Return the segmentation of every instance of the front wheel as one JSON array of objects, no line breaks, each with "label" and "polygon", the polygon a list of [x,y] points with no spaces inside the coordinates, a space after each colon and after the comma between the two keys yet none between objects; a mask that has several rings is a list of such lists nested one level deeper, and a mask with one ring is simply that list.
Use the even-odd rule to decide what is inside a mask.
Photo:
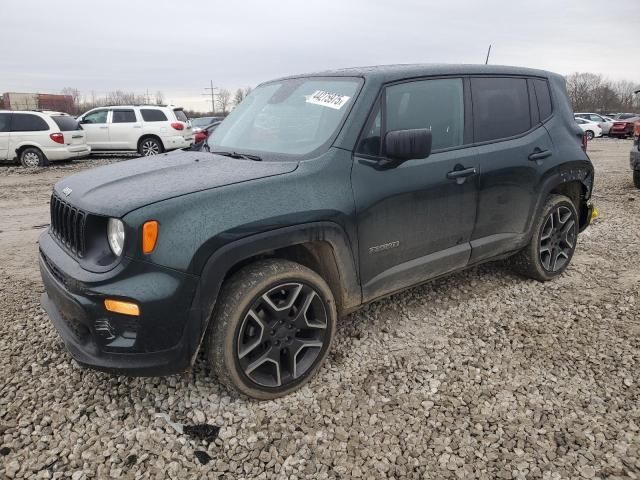
[{"label": "front wheel", "polygon": [[47,159],[41,151],[37,148],[33,147],[30,147],[23,150],[20,154],[19,158],[22,166],[28,168],[43,167],[48,165]]},{"label": "front wheel", "polygon": [[222,384],[243,394],[256,399],[272,399],[290,393],[309,381],[318,370],[329,352],[336,326],[337,314],[333,295],[327,284],[317,273],[299,264],[284,260],[265,260],[250,265],[238,271],[223,286],[212,320],[208,343],[211,366]]},{"label": "front wheel", "polygon": [[640,170],[634,170],[633,174],[633,178],[634,184],[636,188],[640,189]]},{"label": "front wheel", "polygon": [[588,129],[585,133],[585,135],[588,141],[591,141],[594,137],[595,136],[593,131],[589,130]]},{"label": "front wheel", "polygon": [[567,197],[560,195],[551,195],[546,201],[535,223],[532,237],[529,244],[521,251],[512,258],[512,265],[517,272],[527,277],[542,281],[548,281],[562,274],[569,264],[576,249],[578,233],[578,216],[573,202]]}]

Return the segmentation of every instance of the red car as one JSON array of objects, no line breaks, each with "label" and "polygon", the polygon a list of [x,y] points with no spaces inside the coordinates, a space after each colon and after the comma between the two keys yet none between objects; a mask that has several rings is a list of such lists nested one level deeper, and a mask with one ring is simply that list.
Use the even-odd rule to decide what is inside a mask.
[{"label": "red car", "polygon": [[208,137],[222,121],[214,121],[214,122],[206,126],[200,130],[194,133],[194,144],[196,144],[205,141]]},{"label": "red car", "polygon": [[613,124],[609,132],[609,136],[621,138],[625,138],[633,136],[634,130],[634,126],[636,122],[640,121],[640,116],[616,120]]}]

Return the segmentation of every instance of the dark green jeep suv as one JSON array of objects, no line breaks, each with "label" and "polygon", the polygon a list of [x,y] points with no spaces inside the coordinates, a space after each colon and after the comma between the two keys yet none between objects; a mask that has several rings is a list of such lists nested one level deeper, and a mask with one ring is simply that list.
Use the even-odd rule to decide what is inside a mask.
[{"label": "dark green jeep suv", "polygon": [[261,84],[226,118],[199,151],[181,151],[106,166],[74,175],[56,184],[51,199],[51,226],[40,238],[40,266],[46,291],[41,301],[73,357],[84,366],[130,375],[166,375],[190,368],[200,348],[206,348],[212,367],[222,383],[254,398],[269,399],[293,391],[313,377],[328,354],[340,317],[364,304],[397,291],[487,261],[509,257],[518,272],[543,282],[565,271],[575,251],[578,234],[590,223],[593,167],[581,144],[582,132],[575,123],[562,76],[543,71],[509,67],[469,65],[402,65],[347,69],[281,79]]}]

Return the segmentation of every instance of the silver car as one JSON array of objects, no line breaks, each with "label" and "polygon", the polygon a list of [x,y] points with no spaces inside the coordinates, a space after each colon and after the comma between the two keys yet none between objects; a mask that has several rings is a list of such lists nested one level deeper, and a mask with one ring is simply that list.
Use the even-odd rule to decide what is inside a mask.
[{"label": "silver car", "polygon": [[598,124],[602,130],[603,135],[608,135],[614,121],[616,121],[611,118],[600,114],[594,113],[574,113],[574,117],[578,117],[587,120],[598,123]]}]

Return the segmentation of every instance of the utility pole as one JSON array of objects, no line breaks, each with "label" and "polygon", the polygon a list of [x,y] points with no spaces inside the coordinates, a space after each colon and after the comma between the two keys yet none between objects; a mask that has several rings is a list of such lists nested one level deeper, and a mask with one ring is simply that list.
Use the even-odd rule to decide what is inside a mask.
[{"label": "utility pole", "polygon": [[205,90],[210,91],[207,93],[202,95],[210,95],[211,99],[211,111],[212,115],[215,115],[215,90],[218,87],[214,87],[213,84],[212,80],[210,80],[210,85],[209,87],[205,87]]},{"label": "utility pole", "polygon": [[485,62],[485,64],[488,64],[489,59],[491,51],[491,49],[492,45],[490,43],[488,50]]}]

